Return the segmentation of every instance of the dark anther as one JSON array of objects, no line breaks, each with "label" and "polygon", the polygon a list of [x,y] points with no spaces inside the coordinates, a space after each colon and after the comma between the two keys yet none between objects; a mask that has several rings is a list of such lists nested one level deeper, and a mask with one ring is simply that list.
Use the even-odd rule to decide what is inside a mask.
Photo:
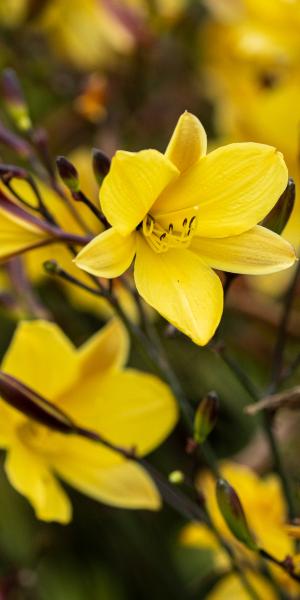
[{"label": "dark anther", "polygon": [[182,223],[183,227],[185,227],[187,223],[187,219],[186,217],[183,221],[183,225]]},{"label": "dark anther", "polygon": [[166,233],[162,233],[164,234],[161,234],[160,239],[161,242],[164,238],[165,240],[165,238],[167,234]]},{"label": "dark anther", "polygon": [[170,224],[168,229],[169,233],[171,233],[172,235],[173,231],[173,224]]},{"label": "dark anther", "polygon": [[262,72],[259,76],[258,78],[260,86],[265,89],[273,89],[277,86],[278,82],[278,77],[275,73],[269,72]]},{"label": "dark anther", "polygon": [[190,229],[191,228],[196,218],[195,214],[190,220],[189,225]]}]

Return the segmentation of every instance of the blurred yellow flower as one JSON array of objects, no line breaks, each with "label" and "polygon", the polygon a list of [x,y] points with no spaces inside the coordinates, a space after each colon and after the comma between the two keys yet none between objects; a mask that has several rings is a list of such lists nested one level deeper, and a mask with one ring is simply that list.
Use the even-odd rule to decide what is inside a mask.
[{"label": "blurred yellow flower", "polygon": [[[202,31],[202,42],[205,58],[204,69],[206,88],[210,97],[214,99],[216,108],[216,125],[218,134],[228,141],[242,141],[247,140],[275,145],[284,155],[288,165],[290,174],[299,185],[299,164],[300,74],[300,3],[296,0],[215,0],[205,0],[213,18],[208,20]],[[291,218],[284,232],[284,237],[297,247],[299,246],[300,215],[300,199],[297,193],[296,204]],[[284,285],[289,278],[284,274],[260,279],[257,283],[265,289],[273,292]]]},{"label": "blurred yellow flower", "polygon": [[[259,546],[263,548],[278,559],[282,560],[288,555],[293,556],[296,550],[294,542],[289,536],[285,526],[287,518],[287,511],[278,477],[272,474],[262,479],[253,471],[246,467],[230,462],[225,462],[221,467],[222,476],[231,484],[238,494],[244,509],[250,529],[253,533]],[[204,492],[208,510],[213,522],[222,536],[230,545],[239,560],[253,568],[257,562],[256,554],[250,551],[246,547],[236,540],[229,530],[219,510],[215,493],[215,481],[210,473],[206,472],[200,476],[198,483],[200,489]],[[206,525],[202,524],[190,524],[184,528],[181,534],[181,542],[186,545],[211,550],[213,557],[214,567],[222,571],[230,568],[228,557]],[[208,596],[209,600],[233,598],[238,596],[229,596],[229,590],[239,589],[240,584],[236,576],[231,576],[221,583],[212,596]],[[272,572],[280,584],[286,587],[293,597],[298,597],[299,591],[299,585],[292,580],[278,567],[271,565]],[[270,593],[260,597],[268,599],[275,597]]]},{"label": "blurred yellow flower", "polygon": [[113,159],[110,171],[104,180],[100,193],[101,208],[112,227],[99,235],[81,250],[75,261],[80,268],[100,277],[117,277],[128,269],[135,257],[134,277],[137,289],[143,299],[197,344],[206,344],[213,335],[222,315],[223,303],[223,289],[219,278],[213,269],[250,274],[264,274],[287,268],[295,262],[295,255],[291,246],[277,235],[257,224],[273,207],[287,183],[287,171],[282,155],[270,146],[251,143],[224,146],[206,155],[206,134],[199,120],[193,115],[185,112],[179,120],[165,154],[151,149],[134,153],[118,151]]},{"label": "blurred yellow flower", "polygon": [[[238,576],[234,574],[223,577],[214,587],[212,591],[205,598],[205,600],[250,600],[250,595],[246,590]],[[252,588],[256,593],[259,599],[264,600],[279,600],[279,598],[269,582],[261,576],[246,570],[245,573],[246,577]]]},{"label": "blurred yellow flower", "polygon": [[[128,352],[128,336],[118,320],[113,320],[77,350],[55,324],[43,321],[21,322],[2,363],[2,370],[30,387],[60,408],[80,425],[99,432],[111,442],[129,448],[135,446],[139,455],[144,455],[160,444],[173,427],[177,417],[176,403],[167,386],[151,375],[124,368]],[[5,470],[12,485],[31,502],[38,518],[48,521],[69,522],[72,512],[69,499],[57,479],[56,475],[92,498],[118,507],[156,509],[160,508],[160,498],[155,486],[145,470],[135,463],[96,443],[71,435],[61,434],[37,423],[0,401],[0,445],[7,450]]]},{"label": "blurred yellow flower", "polygon": [[[48,277],[43,268],[43,263],[50,259],[56,260],[60,266],[83,283],[90,285],[90,278],[73,264],[71,252],[61,243],[51,243],[50,247],[43,246],[49,238],[47,232],[41,231],[32,225],[17,221],[8,212],[2,211],[0,205],[0,220],[2,235],[2,241],[0,245],[0,258],[7,260],[10,255],[26,251],[24,258],[27,272],[32,282],[39,283]],[[42,197],[43,201],[62,229],[73,234],[84,235],[88,232],[97,235],[103,228],[100,222],[86,206],[80,203],[76,203],[69,196],[69,203],[65,202],[57,193],[42,181],[38,179],[37,184]],[[93,295],[83,289],[64,282],[63,287],[74,306],[79,309],[90,311],[106,319],[112,316],[112,310],[106,300]],[[70,159],[77,167],[80,177],[81,186],[86,195],[97,205],[98,201],[98,186],[92,171],[90,150],[84,148],[79,148],[71,153]],[[136,322],[138,318],[136,306],[131,294],[120,281],[116,281],[115,290],[124,309],[130,318]],[[21,179],[16,179],[12,182],[14,188],[31,206],[35,206],[35,197],[29,185]],[[79,223],[74,214],[74,210],[78,213]],[[31,253],[30,248],[35,248]]]},{"label": "blurred yellow flower", "polygon": [[26,15],[28,6],[28,0],[1,0],[0,5],[0,26],[8,27],[16,27],[20,25]]}]

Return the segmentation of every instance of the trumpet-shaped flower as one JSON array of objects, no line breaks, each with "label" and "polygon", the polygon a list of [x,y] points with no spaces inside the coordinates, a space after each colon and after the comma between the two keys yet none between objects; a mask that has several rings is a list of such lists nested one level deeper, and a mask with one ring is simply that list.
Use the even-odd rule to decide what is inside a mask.
[{"label": "trumpet-shaped flower", "polygon": [[[250,529],[260,547],[268,551],[279,560],[283,560],[287,555],[293,556],[296,550],[294,542],[288,535],[285,524],[287,519],[287,510],[278,478],[274,475],[269,475],[263,480],[248,468],[234,463],[226,462],[221,467],[222,476],[232,485],[238,494],[245,512]],[[209,473],[203,473],[199,479],[200,489],[204,491],[208,510],[214,524],[224,539],[231,547],[237,558],[254,569],[257,564],[256,554],[250,551],[234,537],[228,528],[222,516],[217,503],[215,492],[215,481]],[[181,542],[188,546],[205,549],[212,552],[214,567],[222,571],[230,568],[228,557],[209,528],[203,524],[190,524],[184,528],[181,534]],[[234,594],[235,589],[237,595],[241,585],[237,576],[230,576],[222,581],[208,598],[212,600],[240,597]],[[284,586],[293,597],[298,597],[299,585],[293,581],[280,568],[271,566],[274,576],[280,585]],[[262,598],[270,599],[276,597],[269,591],[266,584],[255,575],[252,584]],[[266,593],[262,594],[264,584],[266,588]]]},{"label": "trumpet-shaped flower", "polygon": [[195,116],[186,112],[180,118],[164,155],[153,149],[132,153],[118,150],[112,161],[111,170],[104,180],[100,193],[102,210],[112,227],[103,232],[82,249],[75,261],[79,267],[97,276],[111,278],[116,277],[128,269],[135,257],[134,275],[136,286],[141,296],[164,317],[198,344],[205,345],[214,333],[222,315],[223,303],[223,289],[219,278],[213,269],[249,274],[262,274],[274,272],[291,266],[295,260],[293,248],[279,236],[258,225],[275,204],[287,183],[287,169],[281,154],[273,147],[255,143],[233,144],[222,147],[206,155],[206,134],[201,124]]},{"label": "trumpet-shaped flower", "polygon": [[[128,337],[118,320],[113,320],[77,350],[56,325],[45,321],[24,322],[19,325],[1,366],[4,372],[16,378],[62,410],[81,426],[100,433],[113,443],[128,448],[135,446],[138,456],[143,455],[159,445],[174,425],[177,415],[175,402],[167,386],[151,375],[124,368],[128,352]],[[159,509],[160,497],[150,477],[142,467],[103,446],[75,435],[62,434],[36,422],[0,400],[0,443],[7,451],[5,470],[12,485],[31,502],[39,519],[50,521],[69,522],[72,512],[69,500],[56,475],[87,495],[108,504],[125,508],[138,508]]]}]

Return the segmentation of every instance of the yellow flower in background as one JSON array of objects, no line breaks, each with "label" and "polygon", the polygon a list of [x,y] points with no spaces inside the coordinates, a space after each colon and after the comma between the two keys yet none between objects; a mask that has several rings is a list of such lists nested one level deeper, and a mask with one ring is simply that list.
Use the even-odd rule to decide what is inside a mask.
[{"label": "yellow flower in background", "polygon": [[[203,69],[205,76],[205,88],[210,96],[215,101],[217,133],[228,141],[254,141],[275,145],[284,155],[288,165],[290,174],[295,180],[297,187],[299,183],[299,164],[300,76],[300,5],[298,1],[282,0],[268,0],[261,2],[257,0],[205,0],[211,15],[201,32],[201,41],[205,57],[205,63]],[[299,245],[300,217],[300,199],[297,193],[295,208],[283,236],[298,248]],[[289,279],[286,273],[261,279],[254,284],[274,293],[282,288]]]},{"label": "yellow flower in background", "polygon": [[[234,574],[231,574],[221,579],[214,587],[212,592],[205,596],[205,600],[250,600],[250,595],[246,590],[238,576]],[[264,600],[281,600],[272,587],[271,583],[261,576],[250,571],[246,571],[245,574],[249,583],[258,596],[259,599]]]},{"label": "yellow flower in background", "polygon": [[[61,267],[87,285],[91,284],[90,278],[76,267],[72,261],[72,255],[63,243],[53,243],[49,246],[43,246],[49,238],[49,234],[29,224],[18,221],[6,211],[1,211],[0,205],[0,220],[2,236],[0,247],[0,258],[6,259],[17,252],[26,252],[24,259],[27,273],[31,281],[37,285],[48,277],[43,268],[43,263],[50,259],[56,260]],[[81,203],[77,203],[69,196],[69,204],[60,198],[54,190],[38,179],[37,184],[44,202],[60,227],[70,233],[81,235],[91,234],[96,235],[104,228],[100,222],[88,208]],[[112,316],[112,310],[106,300],[93,295],[83,289],[64,282],[63,287],[73,305],[79,309],[90,311],[106,319]],[[84,148],[80,148],[70,154],[70,159],[78,168],[82,188],[86,195],[97,205],[98,201],[98,186],[92,171],[90,150]],[[116,281],[115,290],[124,309],[130,318],[135,321],[138,319],[136,305],[130,293],[121,282]],[[21,179],[15,179],[12,184],[14,188],[31,206],[35,206],[35,197],[29,185]],[[74,210],[79,214],[79,223],[74,215]],[[35,248],[31,253],[30,248]]]},{"label": "yellow flower in background", "polygon": [[[268,551],[279,560],[283,560],[287,555],[294,556],[296,549],[294,542],[289,536],[285,526],[287,518],[287,510],[278,477],[272,474],[261,478],[253,471],[244,466],[229,462],[225,462],[221,467],[221,474],[237,492],[244,509],[250,529],[254,535],[258,545]],[[255,568],[257,559],[256,555],[235,539],[227,527],[218,507],[215,492],[215,481],[210,473],[204,472],[198,480],[199,487],[205,494],[207,508],[215,526],[234,551],[238,559]],[[229,558],[206,525],[202,524],[188,524],[181,533],[181,542],[185,545],[212,551],[214,568],[221,571],[230,569]],[[208,596],[209,600],[233,598],[238,596],[229,596],[229,590],[239,589],[238,577],[230,576],[220,583],[213,594]],[[299,585],[292,580],[278,567],[271,565],[272,571],[280,585],[284,586],[293,597],[298,597],[299,591]],[[270,599],[275,596],[265,594],[262,598]]]},{"label": "yellow flower in background", "polygon": [[[100,433],[111,442],[129,448],[135,446],[140,457],[148,453],[161,443],[175,424],[177,413],[175,401],[167,386],[151,375],[124,368],[129,348],[128,336],[118,320],[113,320],[77,350],[55,324],[42,321],[20,322],[2,364],[2,370],[30,387],[61,409],[80,425]],[[60,434],[31,420],[0,400],[0,445],[7,450],[5,470],[12,485],[31,502],[38,518],[48,521],[70,522],[72,511],[69,499],[56,477],[57,476],[90,497],[108,504],[125,508],[144,508],[156,510],[160,507],[160,498],[155,486],[145,470],[135,463],[96,443],[71,435]]]},{"label": "yellow flower in background", "polygon": [[151,149],[133,153],[119,150],[113,159],[110,171],[104,180],[100,193],[101,208],[112,227],[99,235],[81,250],[75,261],[80,268],[100,277],[115,278],[128,269],[135,257],[134,276],[137,289],[143,299],[176,327],[201,345],[206,344],[213,335],[220,320],[223,308],[223,289],[219,278],[213,269],[250,274],[264,274],[287,268],[295,262],[295,255],[291,246],[277,235],[257,225],[272,208],[287,185],[287,170],[281,154],[274,147],[258,144],[234,144],[222,147],[206,155],[206,134],[201,124],[195,116],[186,112],[180,117],[165,154]]},{"label": "yellow flower in background", "polygon": [[0,27],[2,26],[10,28],[10,27],[14,28],[20,25],[26,15],[28,6],[28,0],[1,0],[0,5]]}]

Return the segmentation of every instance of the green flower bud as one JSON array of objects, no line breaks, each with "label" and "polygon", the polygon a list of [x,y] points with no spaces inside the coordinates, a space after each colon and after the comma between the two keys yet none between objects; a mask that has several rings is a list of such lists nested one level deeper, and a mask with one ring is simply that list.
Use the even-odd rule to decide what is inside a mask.
[{"label": "green flower bud", "polygon": [[184,481],[184,475],[182,471],[179,470],[175,470],[171,472],[168,477],[170,483],[177,485],[183,483]]},{"label": "green flower bud", "polygon": [[31,129],[32,125],[27,106],[20,84],[15,72],[11,69],[7,69],[3,72],[2,79],[2,93],[7,111],[18,129],[22,131],[27,131]]},{"label": "green flower bud", "polygon": [[203,398],[198,407],[195,415],[194,424],[194,438],[200,445],[204,442],[213,429],[217,421],[219,408],[219,400],[217,395],[215,392],[211,391]]},{"label": "green flower bud", "polygon": [[237,494],[231,485],[225,479],[218,479],[216,486],[216,495],[219,508],[222,515],[228,527],[235,538],[245,545],[248,548],[254,551],[259,549],[249,528],[242,505]]},{"label": "green flower bud", "polygon": [[59,156],[56,161],[58,171],[61,178],[64,183],[69,190],[73,193],[79,192],[80,190],[79,178],[77,170],[73,164],[69,160],[63,156]]}]

